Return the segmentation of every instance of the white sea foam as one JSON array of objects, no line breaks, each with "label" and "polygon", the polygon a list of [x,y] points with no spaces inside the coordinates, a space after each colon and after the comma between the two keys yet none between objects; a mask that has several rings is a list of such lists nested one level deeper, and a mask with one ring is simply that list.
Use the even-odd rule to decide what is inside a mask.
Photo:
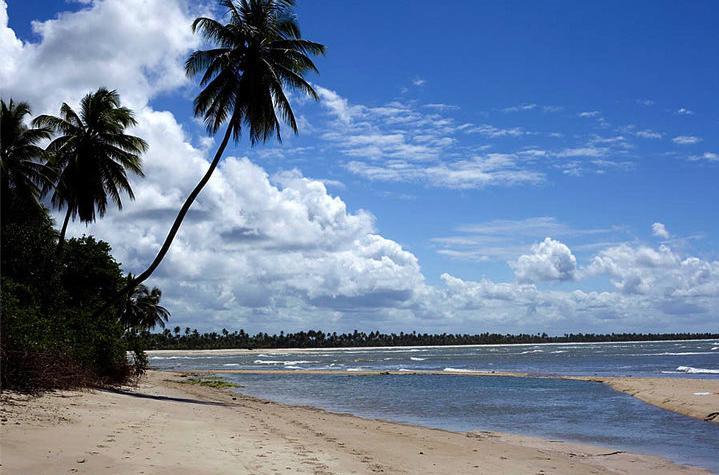
[{"label": "white sea foam", "polygon": [[259,360],[254,360],[253,364],[257,364],[276,365],[282,364],[284,363],[283,361],[275,360],[261,360],[257,359]]},{"label": "white sea foam", "polygon": [[289,369],[300,370],[304,369],[303,367],[292,365],[286,365],[285,368]]},{"label": "white sea foam", "polygon": [[226,363],[228,364],[223,364],[223,366],[227,367],[240,366],[240,364],[236,363]]},{"label": "white sea foam", "polygon": [[483,370],[464,369],[462,368],[452,368],[448,367],[443,369],[444,372],[457,373],[489,373],[489,371]]},{"label": "white sea foam", "polygon": [[348,368],[346,371],[352,372],[363,371],[363,368],[359,367],[355,367],[357,368]]},{"label": "white sea foam", "polygon": [[399,368],[398,371],[401,372],[414,372],[415,370],[403,368]]},{"label": "white sea foam", "polygon": [[670,352],[652,353],[630,354],[625,355],[627,356],[684,356],[693,355],[710,354],[714,354],[710,351],[700,351],[698,352]]},{"label": "white sea foam", "polygon": [[680,366],[676,368],[676,371],[691,374],[719,374],[719,369],[713,369],[697,368],[686,366]]},{"label": "white sea foam", "polygon": [[205,359],[220,358],[223,356],[150,356],[149,359],[152,360],[164,360],[185,359]]},{"label": "white sea foam", "polygon": [[696,392],[692,394],[698,396],[706,396],[712,394],[709,392]]},{"label": "white sea foam", "polygon": [[534,350],[529,350],[518,353],[520,354],[524,354],[537,353],[541,353],[545,351],[540,349],[536,349]]},{"label": "white sea foam", "polygon": [[711,351],[715,351],[719,350],[719,346],[715,346],[717,347],[713,347],[712,346]]},{"label": "white sea foam", "polygon": [[568,352],[565,350],[556,350],[558,351],[553,351],[549,353],[555,354],[564,353]]},{"label": "white sea foam", "polygon": [[308,363],[312,363],[312,361],[302,360],[293,361],[271,360],[258,360],[260,359],[254,361],[254,364],[278,365],[282,365],[286,366],[291,365],[295,365]]},{"label": "white sea foam", "polygon": [[411,357],[410,356],[410,360],[417,361],[423,361],[427,358]]}]

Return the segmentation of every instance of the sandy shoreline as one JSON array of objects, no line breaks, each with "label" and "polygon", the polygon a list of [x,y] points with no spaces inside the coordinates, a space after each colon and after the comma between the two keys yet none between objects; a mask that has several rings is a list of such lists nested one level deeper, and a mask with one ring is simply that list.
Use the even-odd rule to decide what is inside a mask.
[{"label": "sandy shoreline", "polygon": [[719,379],[679,378],[594,377],[577,377],[565,379],[575,379],[600,382],[608,385],[614,389],[631,395],[643,401],[668,410],[713,423],[719,423]]},{"label": "sandy shoreline", "polygon": [[259,473],[533,473],[706,473],[699,469],[680,466],[657,457],[624,453],[593,446],[486,432],[463,434],[335,414],[311,408],[287,406],[197,385],[182,384],[184,375],[151,371],[138,387],[120,391],[56,392],[37,398],[5,395],[2,408],[2,437],[0,441],[0,458],[3,473],[143,473],[148,474]]}]

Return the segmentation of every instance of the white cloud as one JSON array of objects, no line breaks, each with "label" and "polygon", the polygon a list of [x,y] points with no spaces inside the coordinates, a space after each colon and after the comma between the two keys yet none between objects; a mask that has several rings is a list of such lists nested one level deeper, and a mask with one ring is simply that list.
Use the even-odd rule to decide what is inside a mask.
[{"label": "white cloud", "polygon": [[711,152],[704,152],[702,155],[694,156],[689,157],[690,160],[694,161],[698,161],[705,160],[710,162],[714,162],[719,161],[719,153]]},{"label": "white cloud", "polygon": [[523,104],[515,106],[507,107],[501,110],[504,112],[513,112],[528,111],[536,109],[538,105],[534,103],[526,103],[528,104]]},{"label": "white cloud", "polygon": [[649,99],[639,99],[638,98],[637,103],[644,106],[651,106],[655,104],[655,103],[653,100]]},{"label": "white cloud", "polygon": [[516,157],[505,154],[490,154],[483,156],[476,156],[469,159],[446,163],[441,163],[430,165],[420,164],[399,160],[393,160],[377,165],[353,160],[346,165],[348,170],[371,180],[394,182],[416,182],[438,187],[444,187],[461,189],[480,188],[490,186],[509,186],[521,184],[536,184],[544,181],[544,175],[539,172],[521,169],[518,165]]},{"label": "white cloud", "polygon": [[8,22],[7,5],[4,0],[0,0],[0,55],[3,59],[0,63],[0,81],[3,85],[4,90],[13,74],[18,70],[18,63],[21,58],[23,50],[23,44],[16,36],[14,31],[8,27]]},{"label": "white cloud", "polygon": [[601,116],[601,112],[594,110],[596,111],[587,111],[581,112],[577,115],[582,118],[594,118],[599,117]]},{"label": "white cloud", "polygon": [[[441,275],[446,287],[440,291],[444,310],[453,315],[454,321],[470,320],[479,309],[485,317],[484,323],[491,328],[541,321],[541,327],[564,331],[568,328],[635,328],[639,331],[646,331],[647,322],[667,328],[682,330],[693,328],[701,331],[714,317],[712,312],[719,303],[719,261],[710,262],[694,257],[682,257],[667,247],[653,248],[623,244],[605,249],[594,258],[588,268],[575,270],[574,278],[608,278],[616,291],[560,290],[540,290],[535,284],[519,281],[515,283],[502,283],[486,279],[471,281],[447,274]],[[548,264],[538,268],[548,272],[541,272],[533,278],[562,275]],[[568,269],[573,269],[570,258],[566,263]],[[537,261],[546,264],[546,259]]]},{"label": "white cloud", "polygon": [[699,137],[695,136],[691,136],[681,135],[682,136],[677,136],[672,139],[672,140],[675,144],[684,145],[689,145],[696,144],[702,141],[703,140]]},{"label": "white cloud", "polygon": [[334,91],[320,86],[316,86],[323,107],[330,112],[333,119],[325,128],[320,137],[338,147],[343,154],[350,157],[377,160],[381,159],[426,160],[436,159],[455,142],[452,135],[457,129],[453,121],[434,112],[426,113],[419,111],[417,107],[399,102],[393,102],[377,107],[369,107],[361,105],[353,105]]},{"label": "white cloud", "polygon": [[418,77],[417,77],[412,80],[412,84],[415,86],[423,86],[425,83],[426,85],[426,80]]},{"label": "white cloud", "polygon": [[464,130],[467,133],[476,133],[493,138],[506,137],[519,137],[527,134],[527,132],[521,128],[517,127],[505,128],[500,128],[487,124],[482,124],[482,125],[471,127]]},{"label": "white cloud", "polygon": [[659,132],[654,131],[649,129],[644,129],[646,130],[641,130],[637,131],[634,133],[637,137],[651,139],[658,139],[662,138],[662,134]]},{"label": "white cloud", "polygon": [[652,224],[652,233],[653,235],[664,239],[669,239],[670,235],[664,224],[659,222],[656,222]]},{"label": "white cloud", "polygon": [[707,299],[715,302],[719,296],[719,261],[711,262],[694,257],[682,257],[666,245],[662,245],[657,249],[641,245],[634,247],[624,244],[601,251],[592,261],[586,271],[588,275],[607,275],[618,290],[627,294],[653,295],[663,300],[680,299],[692,296],[697,297],[695,304],[707,303],[698,298]]},{"label": "white cloud", "polygon": [[511,265],[519,282],[559,281],[575,280],[577,267],[576,259],[569,248],[563,243],[547,237],[542,242],[532,246],[532,254],[520,256],[517,260],[509,264]]},{"label": "white cloud", "polygon": [[[111,1],[96,2],[78,12],[61,14],[58,18],[42,22],[33,22],[33,29],[40,37],[39,43],[25,43],[20,48],[16,41],[12,41],[13,33],[7,26],[6,18],[0,18],[0,37],[4,55],[0,78],[4,94],[15,95],[31,102],[35,107],[35,112],[56,110],[62,101],[75,102],[92,89],[102,86],[117,89],[125,103],[133,107],[144,107],[148,98],[158,93],[174,89],[186,83],[182,62],[187,52],[198,43],[191,30],[192,13],[184,1],[162,1],[127,0],[123,2]],[[0,9],[4,17],[6,8]]]},{"label": "white cloud", "polygon": [[[559,169],[566,175],[599,174],[615,170],[627,170],[633,166],[633,162],[616,158],[634,147],[624,136],[601,137],[596,135],[575,137],[581,143],[558,150],[545,150],[517,142],[533,137],[544,135],[521,127],[459,122],[453,113],[456,108],[441,104],[420,104],[414,101],[394,101],[378,106],[354,104],[333,90],[320,86],[316,86],[322,100],[321,106],[327,113],[329,120],[322,125],[318,137],[340,154],[351,159],[343,165],[351,172],[372,180],[399,182],[420,182],[453,188],[474,188],[517,183],[539,183],[544,181],[548,169]],[[487,151],[499,147],[493,142],[502,140],[500,146],[508,152],[488,154]],[[569,162],[556,162],[556,158],[576,158],[597,159]],[[656,137],[659,133],[646,129],[638,134],[646,137]],[[534,103],[514,107],[530,110],[540,107]],[[501,158],[502,166],[493,166]],[[603,158],[610,154],[614,156],[611,160]],[[550,133],[553,138],[562,134]]]},{"label": "white cloud", "polygon": [[498,260],[505,261],[514,259],[518,256],[530,252],[533,244],[547,236],[558,238],[570,238],[583,243],[577,246],[582,249],[595,249],[599,247],[607,247],[607,239],[623,235],[625,231],[615,226],[603,228],[576,228],[563,223],[552,217],[543,216],[516,220],[495,220],[458,227],[452,235],[433,238],[432,242],[439,247],[437,253],[459,259],[478,261]]},{"label": "white cloud", "polygon": [[600,157],[605,155],[607,151],[605,148],[594,147],[589,145],[588,147],[584,147],[570,148],[564,149],[557,153],[557,157]]},{"label": "white cloud", "polygon": [[679,109],[675,112],[679,115],[693,115],[694,113],[694,112],[686,108],[683,107]]}]

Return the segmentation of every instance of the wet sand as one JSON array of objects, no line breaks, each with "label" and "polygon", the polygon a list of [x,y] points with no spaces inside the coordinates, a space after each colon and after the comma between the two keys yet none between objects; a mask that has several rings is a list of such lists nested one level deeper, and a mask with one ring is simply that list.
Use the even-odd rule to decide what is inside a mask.
[{"label": "wet sand", "polygon": [[593,446],[489,432],[458,433],[334,414],[311,408],[289,406],[238,395],[229,390],[187,384],[187,375],[151,371],[136,388],[127,388],[120,391],[61,391],[34,398],[5,393],[2,403],[2,436],[0,440],[0,458],[2,473],[175,474],[245,473],[269,474],[284,473],[532,473],[588,474],[593,473],[707,473],[698,469],[680,466],[657,457],[624,453]]}]

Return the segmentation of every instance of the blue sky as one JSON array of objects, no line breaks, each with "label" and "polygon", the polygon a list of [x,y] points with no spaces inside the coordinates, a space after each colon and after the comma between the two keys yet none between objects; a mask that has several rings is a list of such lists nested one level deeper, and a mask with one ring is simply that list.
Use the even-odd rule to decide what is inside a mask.
[{"label": "blue sky", "polygon": [[[208,328],[219,324],[264,329],[258,313],[286,315],[276,325],[303,327],[328,324],[326,314],[337,328],[430,329],[466,330],[488,328],[511,331],[527,327],[533,330],[717,329],[719,234],[717,215],[719,164],[719,67],[717,63],[719,5],[714,2],[455,2],[450,8],[423,1],[369,2],[299,2],[297,10],[304,36],[328,45],[327,55],[317,60],[321,75],[311,77],[323,100],[315,104],[295,95],[295,110],[302,118],[301,135],[252,149],[243,141],[227,154],[247,158],[271,177],[288,173],[325,182],[327,199],[334,196],[346,205],[348,217],[367,214],[370,231],[415,257],[418,287],[401,288],[369,273],[343,277],[365,291],[303,289],[299,298],[295,284],[277,290],[300,300],[286,306],[245,304],[235,284],[226,290],[235,295],[211,317],[167,290],[170,300],[177,298],[177,320]],[[73,55],[62,34],[63,23],[109,21],[112,2],[69,3],[25,0],[8,2],[9,27],[25,49],[17,64],[30,54],[51,55],[61,69],[63,54]],[[95,69],[88,86],[102,81],[157,117],[165,111],[182,127],[183,139],[200,156],[212,149],[200,125],[191,116],[192,83],[178,78],[168,86],[161,79],[172,76],[173,66],[160,59],[138,65],[138,74],[147,75],[147,87],[118,79]],[[482,282],[512,286],[518,292],[530,287],[543,298],[501,308],[492,296],[444,312],[461,298],[447,276],[462,282],[463,291]],[[570,298],[575,289],[613,300],[606,315],[587,317],[588,308],[563,310],[555,298]],[[93,231],[77,224],[76,233],[96,232],[110,241],[127,265],[141,265],[143,256],[114,234],[112,218]],[[160,32],[178,65],[196,40]],[[302,277],[327,282],[326,256],[304,253],[304,269],[318,269]],[[195,284],[168,265],[158,281],[164,288]],[[178,24],[209,8],[173,0]],[[122,31],[112,36],[113,24],[99,25],[97,31],[108,31],[107,45],[123,50]],[[349,297],[375,302],[360,313],[336,302]],[[28,83],[7,87],[10,93],[40,96],[40,91]],[[103,38],[91,37],[86,55],[102,55]],[[650,309],[645,303],[657,294],[667,301],[662,309]],[[32,28],[31,21],[48,22],[59,32],[52,39],[48,27]],[[686,271],[693,258],[706,265],[705,271]],[[378,305],[382,298],[392,292],[394,303]],[[71,64],[82,69],[82,55]],[[250,214],[242,198],[237,205]],[[282,180],[269,179],[281,190]],[[544,305],[555,309],[543,315]]]}]

